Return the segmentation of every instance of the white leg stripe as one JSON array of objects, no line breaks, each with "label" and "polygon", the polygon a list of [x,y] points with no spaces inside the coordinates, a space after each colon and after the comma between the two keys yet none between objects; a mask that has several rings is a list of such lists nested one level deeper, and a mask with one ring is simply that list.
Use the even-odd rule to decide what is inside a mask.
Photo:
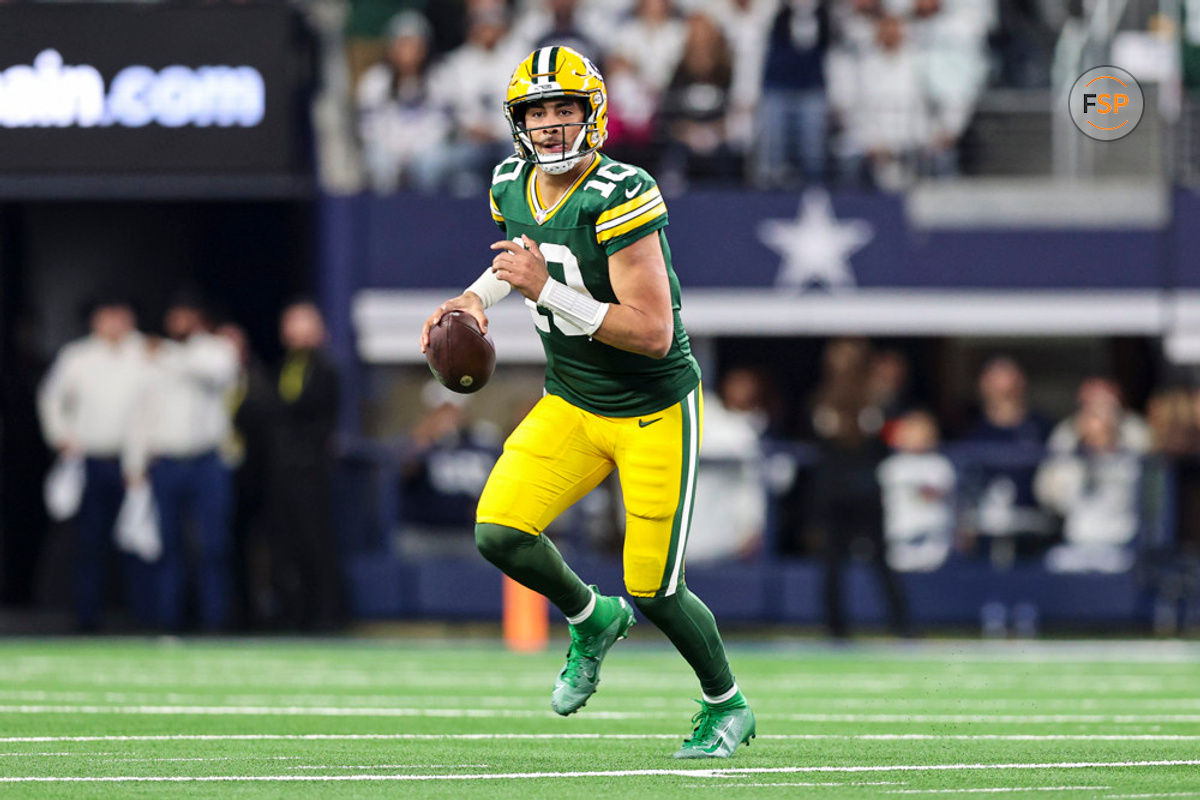
[{"label": "white leg stripe", "polygon": [[685,398],[684,403],[688,413],[689,448],[683,469],[687,470],[687,482],[685,492],[681,501],[683,505],[672,572],[665,595],[670,596],[676,592],[684,558],[686,542],[689,526],[698,456],[698,439],[697,388]]}]

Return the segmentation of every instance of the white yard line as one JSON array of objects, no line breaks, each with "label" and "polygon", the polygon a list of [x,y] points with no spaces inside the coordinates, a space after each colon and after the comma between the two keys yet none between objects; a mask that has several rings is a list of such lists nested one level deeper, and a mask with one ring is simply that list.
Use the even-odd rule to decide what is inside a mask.
[{"label": "white yard line", "polygon": [[[195,705],[121,705],[31,704],[27,705],[0,705],[0,714],[154,715],[379,717],[500,718],[555,718],[550,710],[453,708],[383,708],[327,706]],[[927,723],[1040,724],[1102,723],[1121,724],[1200,723],[1200,714],[866,714],[834,714],[812,713],[784,714],[760,713],[758,719],[801,722],[853,723]],[[675,719],[677,712],[603,711],[589,711],[590,718],[612,720],[655,719]]]},{"label": "white yard line", "polygon": [[162,782],[179,783],[202,782],[271,782],[410,781],[538,780],[543,779],[661,776],[721,778],[738,775],[826,773],[873,773],[999,770],[1098,769],[1186,766],[1200,766],[1200,760],[1158,760],[1154,761],[1027,763],[1003,763],[991,764],[971,763],[924,765],[872,765],[698,769],[664,769],[499,773],[480,773],[429,775],[338,775],[192,776],[0,776],[0,783],[107,782]]},{"label": "white yard line", "polygon": [[[503,732],[470,734],[448,733],[416,734],[392,733],[374,734],[184,734],[0,737],[0,743],[117,742],[162,741],[352,741],[359,740],[434,741],[457,740],[469,741],[512,740],[660,740],[679,739],[682,735],[650,733],[540,733]],[[757,740],[784,740],[931,741],[1040,741],[1183,742],[1200,741],[1200,734],[759,734]],[[1,756],[56,755],[80,755],[76,753],[6,753]],[[86,755],[104,755],[100,753],[82,753]]]},{"label": "white yard line", "polygon": [[[111,686],[139,688],[174,687],[226,689],[296,689],[313,688],[327,691],[332,687],[363,690],[393,688],[402,691],[426,687],[453,690],[468,682],[473,687],[509,691],[513,689],[540,691],[545,679],[535,674],[513,679],[502,676],[483,676],[458,670],[439,669],[412,673],[389,671],[357,674],[330,667],[329,671],[306,672],[286,671],[277,675],[266,669],[244,670],[188,670],[184,671],[123,669],[114,672],[80,669],[13,669],[0,666],[0,683],[45,685],[49,681],[85,686]],[[913,689],[983,691],[1006,687],[1029,692],[1052,692],[1075,696],[1156,694],[1170,689],[1185,694],[1197,684],[1194,674],[1156,671],[1152,674],[1142,673],[1059,674],[965,673],[958,671],[905,674],[868,674],[792,673],[785,677],[767,678],[754,684],[761,691],[782,691],[820,696],[831,691],[887,693]],[[677,688],[679,678],[618,663],[611,667],[612,674],[626,684],[643,692]]]},{"label": "white yard line", "polygon": [[1060,786],[1038,787],[994,787],[943,789],[909,789],[887,790],[884,794],[938,794],[983,793],[1045,792],[1095,790],[1104,790],[1113,788],[1107,784],[1099,786]]},{"label": "white yard line", "polygon": [[[408,687],[406,691],[389,694],[280,693],[205,693],[161,690],[155,691],[57,690],[22,690],[0,689],[0,699],[25,703],[150,704],[291,705],[298,706],[411,707],[416,700],[425,705],[476,707],[481,706],[512,706],[516,701],[543,702],[541,697],[514,697],[510,695],[441,695],[415,691]],[[818,703],[835,711],[850,708],[874,709],[884,704],[890,709],[903,708],[928,709],[939,705],[948,706],[957,711],[1019,711],[1034,706],[1043,711],[1057,709],[1072,710],[1110,708],[1116,703],[1123,704],[1122,713],[1143,713],[1156,710],[1183,711],[1200,711],[1200,698],[1192,696],[1112,699],[1063,697],[1045,698],[886,698],[854,696],[839,697],[827,695],[802,699],[809,708]],[[661,696],[636,698],[638,706],[669,708],[678,702]],[[629,702],[636,693],[629,687],[619,687],[611,692],[624,702]],[[761,692],[766,690],[756,682],[755,688]]]},{"label": "white yard line", "polygon": [[782,782],[728,783],[682,784],[682,788],[699,788],[724,790],[730,788],[793,787],[850,787],[903,785],[907,782],[885,781],[863,782]]},{"label": "white yard line", "polygon": [[6,752],[0,753],[0,757],[18,757],[22,758],[34,756],[39,757],[82,757],[113,756],[117,754],[113,752],[105,752],[87,751],[85,752]]}]

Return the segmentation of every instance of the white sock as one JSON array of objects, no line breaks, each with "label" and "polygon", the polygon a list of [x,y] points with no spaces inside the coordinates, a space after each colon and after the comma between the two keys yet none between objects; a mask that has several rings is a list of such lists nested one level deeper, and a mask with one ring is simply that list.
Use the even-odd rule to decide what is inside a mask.
[{"label": "white sock", "polygon": [[702,698],[705,703],[712,705],[723,703],[733,698],[739,691],[736,681],[730,690],[716,697],[711,697],[702,692]]},{"label": "white sock", "polygon": [[586,620],[593,612],[596,606],[596,597],[594,592],[589,591],[589,600],[586,606],[576,615],[567,617],[568,624],[577,625]]}]

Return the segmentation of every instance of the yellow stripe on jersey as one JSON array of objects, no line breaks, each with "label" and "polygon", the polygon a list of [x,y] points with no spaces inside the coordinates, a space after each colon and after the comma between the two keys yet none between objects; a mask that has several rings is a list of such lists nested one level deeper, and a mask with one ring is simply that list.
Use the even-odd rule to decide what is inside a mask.
[{"label": "yellow stripe on jersey", "polygon": [[498,223],[504,222],[504,219],[499,210],[491,190],[489,188],[489,201],[492,217]]},{"label": "yellow stripe on jersey", "polygon": [[629,212],[641,207],[654,200],[661,197],[659,189],[655,186],[635,198],[603,212],[597,217],[597,230],[601,230],[605,224],[625,215]]},{"label": "yellow stripe on jersey", "polygon": [[632,231],[667,213],[665,202],[660,197],[650,203],[625,215],[612,220],[604,226],[597,226],[596,238],[597,244],[602,244]]}]

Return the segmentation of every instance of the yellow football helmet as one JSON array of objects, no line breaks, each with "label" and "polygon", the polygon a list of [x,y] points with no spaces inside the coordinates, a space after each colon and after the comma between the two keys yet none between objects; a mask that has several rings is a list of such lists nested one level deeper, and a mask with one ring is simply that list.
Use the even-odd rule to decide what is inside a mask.
[{"label": "yellow football helmet", "polygon": [[[573,49],[565,46],[547,46],[536,50],[519,63],[508,85],[505,104],[505,114],[511,130],[517,155],[553,174],[567,172],[585,156],[598,150],[607,139],[607,93],[603,77],[591,61]],[[538,153],[524,124],[524,105],[558,97],[573,97],[582,101],[585,112],[585,122],[569,148],[560,155],[543,155]]]}]

